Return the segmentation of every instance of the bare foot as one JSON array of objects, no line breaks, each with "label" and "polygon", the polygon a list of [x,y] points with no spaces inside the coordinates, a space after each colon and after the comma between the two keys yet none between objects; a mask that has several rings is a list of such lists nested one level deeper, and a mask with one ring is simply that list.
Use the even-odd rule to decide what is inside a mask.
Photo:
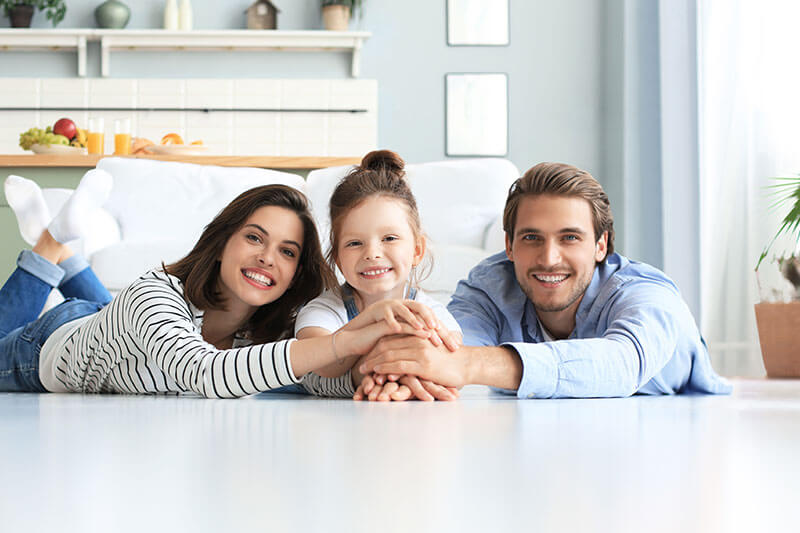
[{"label": "bare foot", "polygon": [[75,254],[69,247],[55,240],[48,230],[44,230],[41,234],[39,238],[33,247],[32,251],[52,263],[57,264]]}]

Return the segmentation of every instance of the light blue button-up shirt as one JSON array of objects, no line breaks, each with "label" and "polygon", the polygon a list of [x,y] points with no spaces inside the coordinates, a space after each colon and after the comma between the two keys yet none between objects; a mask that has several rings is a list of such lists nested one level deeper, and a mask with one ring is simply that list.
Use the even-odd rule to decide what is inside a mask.
[{"label": "light blue button-up shirt", "polygon": [[705,343],[701,337],[692,315],[674,283],[665,274],[651,266],[630,260],[616,253],[597,266],[577,311],[575,328],[568,339],[546,343],[533,305],[520,288],[515,276],[513,263],[501,252],[486,259],[472,269],[467,280],[460,281],[448,308],[462,327],[465,346],[508,346],[520,355],[524,371],[517,394],[519,398],[622,397],[634,394],[672,394],[690,392],[723,394],[731,391],[731,385],[713,371]]}]

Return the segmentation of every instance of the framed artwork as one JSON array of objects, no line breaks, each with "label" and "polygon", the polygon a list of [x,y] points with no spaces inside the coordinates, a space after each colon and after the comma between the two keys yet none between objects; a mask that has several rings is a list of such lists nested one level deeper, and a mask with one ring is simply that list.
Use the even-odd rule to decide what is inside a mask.
[{"label": "framed artwork", "polygon": [[445,75],[446,95],[446,156],[506,156],[508,151],[508,76],[504,73],[450,73]]},{"label": "framed artwork", "polygon": [[509,0],[447,0],[447,43],[451,46],[507,46],[509,42]]}]

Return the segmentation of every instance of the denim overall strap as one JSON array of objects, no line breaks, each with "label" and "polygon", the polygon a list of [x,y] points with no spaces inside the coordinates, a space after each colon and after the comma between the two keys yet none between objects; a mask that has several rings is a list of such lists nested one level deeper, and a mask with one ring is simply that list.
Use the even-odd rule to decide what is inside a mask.
[{"label": "denim overall strap", "polygon": [[343,300],[347,314],[348,321],[353,320],[359,313],[357,306],[354,299],[352,287],[348,283],[344,283],[341,287],[342,294]]}]

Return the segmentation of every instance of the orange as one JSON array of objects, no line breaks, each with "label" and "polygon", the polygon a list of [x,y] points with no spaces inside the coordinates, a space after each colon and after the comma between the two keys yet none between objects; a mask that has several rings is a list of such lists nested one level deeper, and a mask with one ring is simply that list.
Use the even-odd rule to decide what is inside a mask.
[{"label": "orange", "polygon": [[201,140],[196,140],[192,142],[191,145],[203,145],[203,141]]},{"label": "orange", "polygon": [[170,133],[161,138],[161,145],[166,145],[175,144],[180,145],[185,144],[181,136],[175,133]]}]

